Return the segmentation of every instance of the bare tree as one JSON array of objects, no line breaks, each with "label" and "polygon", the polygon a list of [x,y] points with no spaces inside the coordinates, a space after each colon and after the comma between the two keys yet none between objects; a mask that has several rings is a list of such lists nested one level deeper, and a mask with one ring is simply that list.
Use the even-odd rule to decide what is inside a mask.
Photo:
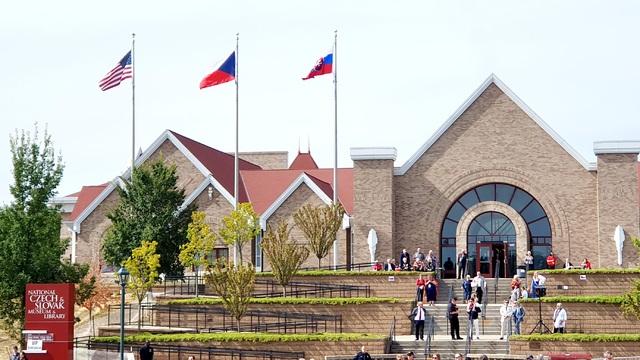
[{"label": "bare tree", "polygon": [[318,259],[318,267],[320,269],[321,259],[327,256],[329,251],[336,240],[338,230],[340,229],[344,212],[343,207],[339,204],[332,203],[331,205],[319,206],[315,206],[307,204],[298,209],[293,215],[294,222],[302,231],[308,242],[309,249]]},{"label": "bare tree", "polygon": [[286,221],[283,219],[276,229],[275,234],[272,230],[271,226],[268,226],[268,230],[261,243],[262,250],[270,265],[275,278],[283,288],[283,296],[286,296],[286,287],[294,276],[301,265],[308,257],[310,252],[306,246],[298,244],[296,240],[289,238],[291,229]]}]

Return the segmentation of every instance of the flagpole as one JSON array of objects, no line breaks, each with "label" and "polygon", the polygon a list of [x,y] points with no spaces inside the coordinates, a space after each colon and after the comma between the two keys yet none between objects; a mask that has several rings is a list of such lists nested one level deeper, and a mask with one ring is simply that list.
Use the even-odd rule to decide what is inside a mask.
[{"label": "flagpole", "polygon": [[133,179],[133,171],[135,164],[135,33],[132,33],[132,53],[131,51],[132,63],[132,147],[131,168],[131,179]]},{"label": "flagpole", "polygon": [[[337,172],[338,154],[337,146],[338,138],[337,121],[338,117],[337,104],[337,29],[334,32],[334,49],[333,58],[334,90],[334,158],[333,181],[333,201],[334,205],[338,205],[338,170]],[[337,270],[339,262],[339,258],[338,254],[339,248],[339,242],[336,234],[336,239],[334,242],[334,270]]]},{"label": "flagpole", "polygon": [[[239,70],[238,66],[239,60],[239,33],[236,33],[236,39],[235,74],[236,96],[236,111],[235,134],[235,146],[234,169],[234,210],[238,210],[238,196],[239,168],[239,147],[238,145],[239,139]],[[237,267],[238,259],[238,248],[237,243],[234,246],[234,263]]]}]

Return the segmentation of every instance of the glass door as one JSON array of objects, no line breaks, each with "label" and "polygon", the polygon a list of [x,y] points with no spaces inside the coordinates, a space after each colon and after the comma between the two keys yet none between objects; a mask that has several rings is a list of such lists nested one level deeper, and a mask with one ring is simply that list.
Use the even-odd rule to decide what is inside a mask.
[{"label": "glass door", "polygon": [[492,251],[491,244],[477,244],[477,266],[482,276],[487,277],[492,277],[491,268],[491,259],[492,259],[491,255]]}]

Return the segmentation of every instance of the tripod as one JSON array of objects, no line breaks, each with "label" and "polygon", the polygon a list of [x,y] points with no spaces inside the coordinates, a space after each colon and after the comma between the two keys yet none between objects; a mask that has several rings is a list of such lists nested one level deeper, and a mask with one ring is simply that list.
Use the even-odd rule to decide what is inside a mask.
[{"label": "tripod", "polygon": [[530,335],[537,331],[535,330],[539,328],[539,334],[541,335],[543,334],[543,327],[546,331],[544,333],[552,333],[552,331],[544,324],[542,319],[541,302],[541,298],[540,296],[538,297],[539,301],[539,320],[530,333]]}]

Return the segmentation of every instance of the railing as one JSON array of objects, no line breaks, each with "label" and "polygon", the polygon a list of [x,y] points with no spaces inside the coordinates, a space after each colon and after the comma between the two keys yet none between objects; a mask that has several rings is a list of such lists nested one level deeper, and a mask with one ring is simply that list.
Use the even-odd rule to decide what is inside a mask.
[{"label": "railing", "polygon": [[394,316],[392,320],[391,326],[388,334],[386,346],[385,353],[390,353],[391,351],[392,342],[396,340],[396,317]]},{"label": "railing", "polygon": [[435,336],[435,317],[431,315],[429,322],[428,330],[426,336],[426,340],[425,344],[424,353],[425,358],[427,358],[431,353],[431,341],[434,340]]},{"label": "railing", "polygon": [[471,343],[473,336],[473,320],[469,318],[468,322],[466,338],[465,345],[465,356],[470,353]]},{"label": "railing", "polygon": [[505,352],[507,354],[511,353],[510,352],[510,343],[509,339],[512,333],[512,322],[513,316],[510,316],[507,321],[508,321],[507,328],[507,338]]},{"label": "railing", "polygon": [[353,270],[361,271],[365,271],[372,270],[373,263],[369,262],[365,262],[361,263],[356,263],[348,265],[344,264],[339,265],[335,266],[333,265],[329,265],[318,267],[310,267],[300,268],[299,271],[303,271],[326,270],[338,270],[355,271]]},{"label": "railing", "polygon": [[[148,315],[142,318],[141,326],[156,326],[161,321],[163,327],[172,328],[180,328],[187,332],[215,332],[238,331],[238,324],[235,318],[223,308],[209,308],[163,305],[142,304],[140,313]],[[243,317],[240,326],[240,331],[249,332],[309,333],[324,332],[342,333],[342,315],[329,315],[306,313],[296,313],[257,311],[250,310]],[[110,312],[116,313],[120,305],[109,305],[108,325],[120,325],[120,319],[115,315],[113,320]],[[137,321],[130,318],[125,319],[125,325],[137,325]],[[129,309],[131,314],[131,305],[126,305]]]},{"label": "railing", "polygon": [[[176,360],[185,359],[190,356],[194,356],[198,359],[208,359],[223,358],[242,359],[249,358],[266,360],[281,359],[298,359],[306,357],[304,352],[295,352],[264,350],[251,350],[233,349],[176,345],[164,343],[152,344],[155,353],[161,353],[163,359],[172,360]],[[84,338],[76,338],[74,343],[77,353],[79,349],[84,349],[117,354],[119,351],[119,343],[108,343],[96,342],[90,339]],[[86,353],[87,358],[80,356],[73,357],[79,360],[92,358],[92,354]],[[128,344],[129,348],[138,347],[141,344]]]},{"label": "railing", "polygon": [[499,281],[499,276],[500,264],[501,264],[500,260],[496,260],[496,264],[494,274],[494,303],[497,303],[498,283]]},{"label": "railing", "polygon": [[[454,297],[454,286],[452,283],[450,286],[449,292],[449,296],[446,308],[445,309],[445,319],[449,320],[449,307]],[[449,332],[449,321],[446,321],[447,325],[446,326],[447,335]]]},{"label": "railing", "polygon": [[[287,287],[286,295],[289,297],[327,297],[331,298],[336,297],[346,298],[359,297],[370,297],[370,285],[329,284],[316,283],[291,282]],[[272,297],[283,297],[283,288],[277,281],[265,279],[257,279],[255,284],[266,288],[265,292],[254,292],[253,297],[259,298]]]},{"label": "railing", "polygon": [[[364,285],[332,284],[291,282],[287,287],[286,295],[290,297],[370,297],[370,285]],[[199,288],[198,294],[204,294],[204,285],[200,276],[193,275],[178,277],[165,277],[163,284],[163,293],[166,295],[195,295],[196,283]],[[253,296],[262,298],[267,297],[283,297],[282,286],[274,280],[262,279],[256,279],[256,285],[266,286],[266,291],[262,292],[255,292]]]}]

